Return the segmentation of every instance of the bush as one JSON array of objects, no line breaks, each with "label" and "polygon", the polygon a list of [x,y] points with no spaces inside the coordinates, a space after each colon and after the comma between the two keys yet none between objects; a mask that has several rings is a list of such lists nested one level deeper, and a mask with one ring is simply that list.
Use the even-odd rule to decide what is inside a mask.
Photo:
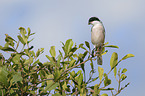
[{"label": "bush", "polygon": [[[10,96],[14,96],[14,95],[18,96],[47,95],[58,96],[63,95],[63,96],[67,95],[71,95],[90,96],[90,95],[97,96],[108,96],[106,93],[102,94],[100,92],[110,91],[112,94],[112,96],[115,96],[119,94],[123,89],[129,85],[129,83],[128,83],[122,87],[121,88],[121,84],[127,77],[124,73],[128,70],[125,68],[121,70],[121,68],[117,71],[117,67],[118,65],[121,61],[134,56],[133,54],[128,54],[118,61],[118,54],[114,52],[111,57],[110,64],[110,71],[106,73],[105,73],[103,68],[100,66],[98,66],[98,71],[99,75],[94,77],[94,76],[96,65],[94,69],[94,66],[93,61],[96,60],[96,55],[94,55],[94,51],[91,50],[89,43],[85,40],[85,44],[79,44],[79,46],[73,43],[72,39],[67,40],[65,43],[62,43],[63,47],[62,45],[63,52],[62,53],[59,49],[59,54],[60,55],[56,56],[55,46],[52,46],[49,51],[51,55],[51,56],[45,55],[48,59],[48,61],[44,63],[40,62],[41,61],[37,58],[44,52],[44,48],[39,49],[36,53],[33,50],[33,46],[28,45],[33,39],[29,40],[29,37],[33,35],[35,33],[31,33],[31,31],[29,27],[26,33],[25,28],[21,27],[19,28],[20,32],[21,33],[17,36],[18,38],[18,42],[7,34],[5,40],[6,42],[4,47],[0,46],[1,50],[10,54],[10,56],[7,60],[0,52],[0,95],[3,96],[9,95]],[[118,84],[118,88],[116,89],[108,86],[111,84],[111,78],[110,80],[108,76],[112,70],[113,72],[114,70],[114,78],[117,80]],[[88,64],[86,63],[90,63],[91,69],[89,73],[89,78],[90,79],[86,80],[86,75],[85,64]],[[105,48],[106,47],[119,48],[116,46],[112,45],[108,45],[108,43],[106,43],[103,48],[102,52],[102,56],[108,52]],[[95,81],[99,83],[92,86],[89,84]],[[85,52],[81,53],[77,53],[76,51],[78,50],[82,50]],[[18,46],[20,46],[20,43],[23,47],[22,48]],[[80,70],[75,70],[76,68]],[[17,50],[21,50],[20,52]]]}]

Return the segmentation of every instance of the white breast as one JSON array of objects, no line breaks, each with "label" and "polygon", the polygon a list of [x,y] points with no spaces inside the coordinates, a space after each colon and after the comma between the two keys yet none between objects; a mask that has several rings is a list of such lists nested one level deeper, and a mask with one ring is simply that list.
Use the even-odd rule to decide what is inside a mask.
[{"label": "white breast", "polygon": [[102,24],[97,24],[92,27],[91,38],[92,44],[96,47],[97,45],[97,47],[102,45],[104,42],[104,37],[105,39],[104,34],[105,31],[104,28]]}]

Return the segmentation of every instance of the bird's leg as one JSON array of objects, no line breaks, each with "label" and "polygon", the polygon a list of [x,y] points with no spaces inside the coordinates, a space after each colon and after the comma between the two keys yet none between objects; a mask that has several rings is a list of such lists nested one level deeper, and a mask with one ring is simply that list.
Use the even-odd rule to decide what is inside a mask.
[{"label": "bird's leg", "polygon": [[95,55],[96,48],[95,47],[92,51],[92,57],[96,56]]},{"label": "bird's leg", "polygon": [[99,50],[99,48],[98,46],[96,53],[97,55],[100,51]]},{"label": "bird's leg", "polygon": [[95,49],[95,47],[92,51],[92,55],[91,53],[92,57],[96,56],[94,55]]},{"label": "bird's leg", "polygon": [[94,51],[95,50],[97,52],[93,52],[95,57],[97,54],[98,56],[99,51],[99,47],[96,47],[92,50]]}]

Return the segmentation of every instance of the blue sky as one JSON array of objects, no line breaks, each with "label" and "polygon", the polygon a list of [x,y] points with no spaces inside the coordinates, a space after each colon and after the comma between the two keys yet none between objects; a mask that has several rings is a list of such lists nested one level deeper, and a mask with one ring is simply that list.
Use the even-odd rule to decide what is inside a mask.
[{"label": "blue sky", "polygon": [[[129,53],[135,54],[135,57],[122,62],[119,67],[126,68],[128,69],[127,74],[128,78],[124,83],[131,82],[128,88],[126,88],[119,96],[144,96],[145,82],[144,84],[145,78],[145,64],[143,63],[145,58],[144,53],[145,55],[145,38],[144,40],[145,32],[145,5],[144,7],[145,1],[143,0],[40,0],[42,1],[36,0],[0,0],[0,36],[1,40],[0,41],[0,45],[4,45],[4,38],[6,33],[15,38],[16,38],[19,31],[18,28],[23,27],[27,28],[30,27],[32,31],[36,33],[34,36],[34,41],[30,44],[35,46],[35,51],[39,48],[45,48],[45,51],[43,55],[48,54],[51,45],[55,45],[57,50],[61,48],[60,40],[64,42],[68,39],[72,38],[71,39],[78,44],[83,43],[86,41],[90,41],[90,30],[91,26],[88,26],[88,20],[91,16],[95,16],[99,17],[102,21],[105,27],[106,31],[106,37],[105,41],[111,44],[118,45],[120,49],[109,49],[109,53],[103,56],[104,62],[104,66],[109,65],[111,55],[113,52],[117,52],[120,58]],[[41,60],[47,60],[44,56],[40,56]],[[90,46],[93,48],[93,45]]]}]

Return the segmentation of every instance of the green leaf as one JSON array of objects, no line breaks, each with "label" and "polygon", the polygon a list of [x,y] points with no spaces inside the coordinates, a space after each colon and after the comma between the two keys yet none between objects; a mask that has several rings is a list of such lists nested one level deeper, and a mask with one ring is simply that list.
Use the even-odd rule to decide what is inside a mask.
[{"label": "green leaf", "polygon": [[54,58],[49,56],[47,54],[46,56],[53,65],[55,62],[53,59]]},{"label": "green leaf", "polygon": [[17,54],[12,58],[12,62],[15,64],[20,64],[20,60],[21,54]]},{"label": "green leaf", "polygon": [[62,52],[59,50],[60,56],[63,58]]},{"label": "green leaf", "polygon": [[57,69],[58,70],[55,70],[54,76],[54,80],[57,80],[59,77],[60,79],[61,71]]},{"label": "green leaf", "polygon": [[17,36],[20,42],[24,45],[26,44],[23,39],[19,34],[18,36]]},{"label": "green leaf", "polygon": [[5,34],[7,38],[13,41],[18,42],[16,41],[11,37],[7,34]]},{"label": "green leaf", "polygon": [[55,46],[51,46],[51,49],[49,51],[52,57],[55,57],[56,55]]},{"label": "green leaf", "polygon": [[[3,48],[0,44],[0,49],[2,49]],[[8,47],[8,46],[7,45],[7,47]]]},{"label": "green leaf", "polygon": [[9,47],[9,44],[7,43],[5,43],[4,47]]},{"label": "green leaf", "polygon": [[81,52],[79,55],[80,59],[81,58],[84,56]]},{"label": "green leaf", "polygon": [[80,43],[79,48],[81,48],[85,50],[88,50],[84,47],[82,46],[85,44],[81,44]]},{"label": "green leaf", "polygon": [[52,96],[62,96],[58,93],[54,93],[56,94],[52,94]]},{"label": "green leaf", "polygon": [[103,77],[104,69],[98,66],[99,77],[100,81],[101,81]]},{"label": "green leaf", "polygon": [[107,42],[103,45],[105,45],[109,44],[109,42]]},{"label": "green leaf", "polygon": [[30,36],[31,31],[29,27],[27,28],[28,32],[28,36]]},{"label": "green leaf", "polygon": [[30,36],[35,34],[36,33],[31,33]]},{"label": "green leaf", "polygon": [[69,65],[68,68],[72,67],[72,65],[73,67],[76,61],[74,58],[73,60],[71,60]]},{"label": "green leaf", "polygon": [[116,48],[120,48],[118,46],[112,45],[107,45],[109,46],[104,46],[107,47]]},{"label": "green leaf", "polygon": [[49,74],[51,75],[47,75],[47,79],[54,79],[54,78],[53,74]]},{"label": "green leaf", "polygon": [[89,42],[85,41],[86,46],[90,49],[90,45]]},{"label": "green leaf", "polygon": [[96,84],[95,83],[94,90],[93,96],[96,96],[100,93],[99,86],[100,85]]},{"label": "green leaf", "polygon": [[5,92],[6,93],[5,89],[3,89],[2,90],[3,86],[0,91],[0,96],[4,96]]},{"label": "green leaf", "polygon": [[26,43],[30,44],[29,43],[34,40],[34,38],[33,38]]},{"label": "green leaf", "polygon": [[125,73],[127,70],[128,69],[124,68],[121,73]]},{"label": "green leaf", "polygon": [[57,62],[57,67],[60,67],[60,63],[61,57],[59,54]]},{"label": "green leaf", "polygon": [[0,47],[1,50],[5,51],[9,51],[16,52],[15,50],[9,47]]},{"label": "green leaf", "polygon": [[105,93],[100,96],[107,96],[109,95]]},{"label": "green leaf", "polygon": [[78,77],[78,85],[81,85],[83,81],[83,74],[81,72],[80,75]]},{"label": "green leaf", "polygon": [[42,81],[46,76],[45,74],[46,74],[45,70],[41,70],[40,69],[39,74]]},{"label": "green leaf", "polygon": [[[40,49],[38,49],[38,51],[36,52],[36,56],[37,58],[40,54]],[[35,56],[35,55],[34,54],[34,56]]]},{"label": "green leaf", "polygon": [[108,74],[104,73],[105,80],[104,81],[104,85],[105,87],[111,84],[111,80],[107,78],[109,77],[106,75]]},{"label": "green leaf", "polygon": [[16,73],[14,76],[13,74],[12,82],[16,83],[16,82],[20,81],[21,82],[23,78],[21,76],[21,72]]},{"label": "green leaf", "polygon": [[26,32],[25,28],[21,27],[19,28],[20,32],[21,33],[26,34]]},{"label": "green leaf", "polygon": [[40,62],[39,59],[37,60],[32,64],[35,65]]},{"label": "green leaf", "polygon": [[35,52],[33,50],[29,52],[33,55],[32,56],[36,57],[35,56]]},{"label": "green leaf", "polygon": [[84,59],[88,53],[88,51],[85,51],[83,54],[82,59]]},{"label": "green leaf", "polygon": [[64,82],[63,86],[62,86],[64,90],[68,87],[67,86],[66,82]]},{"label": "green leaf", "polygon": [[30,56],[30,53],[28,49],[24,49],[24,51],[26,55]]},{"label": "green leaf", "polygon": [[32,74],[33,79],[35,80],[34,83],[38,78],[38,74],[36,72]]},{"label": "green leaf", "polygon": [[56,88],[59,84],[59,83],[51,81],[50,81],[46,87],[45,88],[45,92],[48,91],[50,91]]},{"label": "green leaf", "polygon": [[131,83],[128,83],[124,86],[126,87]]},{"label": "green leaf", "polygon": [[72,39],[68,39],[65,44],[64,47],[65,54],[68,54],[72,48],[73,44],[73,43]]},{"label": "green leaf", "polygon": [[30,50],[34,48],[34,46],[32,46],[27,49]]},{"label": "green leaf", "polygon": [[70,78],[72,75],[73,79],[77,74],[75,74],[75,71],[71,71],[73,72],[69,72],[70,74]]},{"label": "green leaf", "polygon": [[118,72],[120,73],[121,68],[119,68]]},{"label": "green leaf", "polygon": [[97,80],[99,77],[95,77],[97,78],[91,78],[92,80],[90,83]]},{"label": "green leaf", "polygon": [[14,47],[14,42],[13,41],[17,42],[15,40],[7,34],[5,34],[6,36],[5,40],[7,43],[9,45],[13,47]]},{"label": "green leaf", "polygon": [[91,65],[91,69],[94,70],[94,66],[92,60],[90,64]]},{"label": "green leaf", "polygon": [[114,90],[114,88],[110,88],[104,89],[105,88],[99,90],[107,91],[110,90]]},{"label": "green leaf", "polygon": [[116,77],[117,72],[117,68],[115,66],[114,71],[114,76]]},{"label": "green leaf", "polygon": [[24,64],[27,64],[25,65],[33,63],[33,57],[30,57],[29,59],[24,62]]},{"label": "green leaf", "polygon": [[111,57],[110,63],[111,69],[114,68],[118,61],[118,54],[114,52]]},{"label": "green leaf", "polygon": [[104,55],[109,51],[107,50],[103,52],[102,55]]},{"label": "green leaf", "polygon": [[128,54],[121,59],[122,60],[124,60],[131,57],[135,57],[134,56],[133,54]]},{"label": "green leaf", "polygon": [[78,58],[77,54],[73,54],[74,59],[75,58]]},{"label": "green leaf", "polygon": [[73,53],[78,49],[75,47],[71,49],[69,53],[69,57],[70,57],[74,54]]},{"label": "green leaf", "polygon": [[77,73],[77,75],[82,73],[82,70],[79,70]]},{"label": "green leaf", "polygon": [[7,83],[8,77],[7,79],[8,72],[5,67],[0,67],[0,82],[6,86],[8,85],[8,81]]},{"label": "green leaf", "polygon": [[70,51],[74,53],[77,49],[77,47],[73,47]]},{"label": "green leaf", "polygon": [[23,40],[25,43],[26,45],[28,38],[28,37],[24,35],[27,33],[25,29],[26,28],[20,27],[19,29],[22,36]]},{"label": "green leaf", "polygon": [[122,73],[121,78],[122,81],[126,79],[127,77],[124,73],[123,75]]}]

